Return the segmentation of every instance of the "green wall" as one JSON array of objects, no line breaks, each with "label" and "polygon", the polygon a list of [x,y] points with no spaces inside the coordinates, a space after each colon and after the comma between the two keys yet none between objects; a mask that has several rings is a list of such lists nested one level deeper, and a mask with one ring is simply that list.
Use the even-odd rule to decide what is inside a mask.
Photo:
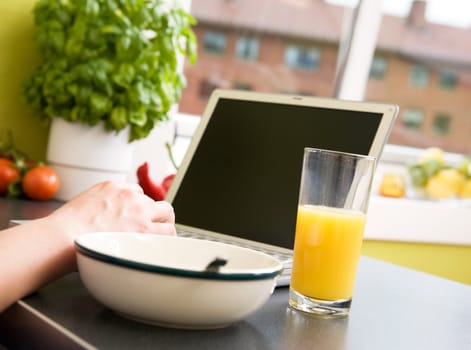
[{"label": "green wall", "polygon": [[432,274],[463,283],[471,285],[471,246],[463,246],[415,243],[364,240],[362,248],[362,254],[368,256]]},{"label": "green wall", "polygon": [[45,160],[48,128],[40,121],[23,101],[21,96],[22,82],[34,69],[39,64],[39,57],[33,41],[33,16],[32,11],[35,0],[0,0],[0,130],[11,130],[17,147],[28,154],[32,159]]}]

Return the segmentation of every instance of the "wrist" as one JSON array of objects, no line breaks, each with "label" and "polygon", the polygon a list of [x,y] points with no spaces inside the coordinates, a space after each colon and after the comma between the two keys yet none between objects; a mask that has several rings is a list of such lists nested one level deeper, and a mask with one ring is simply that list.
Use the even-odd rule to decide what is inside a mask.
[{"label": "wrist", "polygon": [[59,275],[63,275],[76,270],[76,264],[74,240],[76,235],[74,234],[76,227],[72,222],[68,222],[59,217],[54,216],[56,215],[52,215],[40,219],[38,225],[43,228],[41,230],[45,236],[44,238],[48,245],[51,258],[55,260],[57,273]]}]

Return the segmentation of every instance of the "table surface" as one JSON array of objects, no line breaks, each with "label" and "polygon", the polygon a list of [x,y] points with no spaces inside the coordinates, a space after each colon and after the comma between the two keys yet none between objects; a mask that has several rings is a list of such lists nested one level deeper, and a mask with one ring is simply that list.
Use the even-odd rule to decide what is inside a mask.
[{"label": "table surface", "polygon": [[[120,317],[93,299],[81,282],[78,273],[71,274],[50,284],[20,301],[0,315],[0,339],[8,348],[121,349],[187,349],[322,349],[471,349],[471,287],[458,283],[362,256],[360,262],[351,312],[347,318],[335,319],[325,319],[304,315],[288,308],[288,291],[286,287],[277,289],[263,308],[246,319],[221,330],[201,331],[177,330],[142,324]],[[0,200],[0,208],[9,207],[11,213],[18,214],[21,207],[28,207],[32,203]],[[39,206],[41,210],[29,212],[22,216],[9,216],[23,219],[40,216],[45,205],[51,210],[59,204],[50,203]]]}]

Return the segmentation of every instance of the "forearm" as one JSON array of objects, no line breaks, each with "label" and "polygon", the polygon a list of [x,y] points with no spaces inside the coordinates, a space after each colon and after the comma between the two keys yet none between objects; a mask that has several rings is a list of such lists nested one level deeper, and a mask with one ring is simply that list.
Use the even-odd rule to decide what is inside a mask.
[{"label": "forearm", "polygon": [[67,228],[54,222],[54,218],[48,217],[17,226],[0,232],[0,313],[12,303],[51,281],[72,271],[75,267],[75,259],[73,243],[73,238],[65,232],[61,231]]}]

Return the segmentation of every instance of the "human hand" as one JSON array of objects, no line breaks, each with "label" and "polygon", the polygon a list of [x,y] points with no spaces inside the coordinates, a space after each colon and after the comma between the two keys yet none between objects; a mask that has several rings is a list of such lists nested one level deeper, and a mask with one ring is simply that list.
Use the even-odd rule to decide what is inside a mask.
[{"label": "human hand", "polygon": [[[156,202],[146,195],[138,184],[118,183],[107,181],[96,185],[75,197],[48,216],[3,230],[0,235],[0,277],[0,312],[13,302],[51,281],[77,269],[75,256],[74,241],[81,233],[103,231],[122,231],[145,232],[172,235],[176,234],[174,223],[174,214],[172,206],[164,201]],[[21,260],[21,264],[16,263]]]},{"label": "human hand", "polygon": [[119,183],[108,181],[94,186],[75,197],[54,212],[50,218],[60,222],[58,227],[66,227],[70,238],[74,239],[78,235],[85,232],[108,231],[125,231],[154,233],[172,235],[176,234],[174,223],[174,214],[172,206],[168,202],[162,201],[156,202],[144,194],[142,189],[138,184],[130,183]]}]

